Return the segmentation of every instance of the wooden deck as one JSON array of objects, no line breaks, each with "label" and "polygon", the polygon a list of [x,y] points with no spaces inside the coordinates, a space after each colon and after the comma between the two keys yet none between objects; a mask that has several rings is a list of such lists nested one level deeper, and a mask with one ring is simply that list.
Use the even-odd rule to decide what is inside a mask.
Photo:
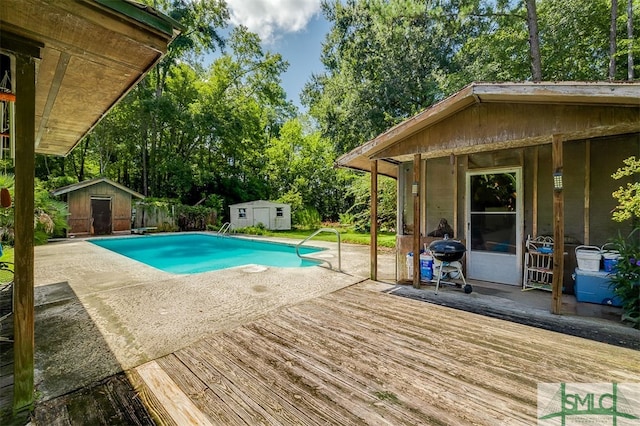
[{"label": "wooden deck", "polygon": [[13,300],[12,296],[13,284],[1,284],[6,282],[0,278],[0,425],[5,417],[11,412],[13,393],[13,370],[14,366],[13,359],[13,321],[12,308]]},{"label": "wooden deck", "polygon": [[637,382],[640,375],[640,352],[613,346],[372,291],[356,286],[285,309],[254,322],[215,336],[129,371],[129,377],[158,423],[216,425],[287,424],[434,424],[536,424],[537,384],[541,382]]}]

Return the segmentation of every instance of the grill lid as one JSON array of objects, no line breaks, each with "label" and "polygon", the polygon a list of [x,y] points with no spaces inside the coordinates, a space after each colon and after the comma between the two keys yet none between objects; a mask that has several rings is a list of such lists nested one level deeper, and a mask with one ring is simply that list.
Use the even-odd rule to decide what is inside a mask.
[{"label": "grill lid", "polygon": [[460,260],[463,256],[466,248],[460,241],[451,239],[435,240],[429,246],[429,248],[435,258],[441,261],[446,261],[448,262]]}]

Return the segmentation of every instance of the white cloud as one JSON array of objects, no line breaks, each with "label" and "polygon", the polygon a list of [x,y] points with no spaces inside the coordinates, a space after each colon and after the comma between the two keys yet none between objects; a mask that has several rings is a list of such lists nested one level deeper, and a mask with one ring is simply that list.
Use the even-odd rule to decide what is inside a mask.
[{"label": "white cloud", "polygon": [[320,0],[226,0],[230,10],[232,24],[246,26],[249,30],[258,34],[264,42],[269,43],[277,39],[280,34],[300,31],[304,29],[313,16],[320,12]]}]

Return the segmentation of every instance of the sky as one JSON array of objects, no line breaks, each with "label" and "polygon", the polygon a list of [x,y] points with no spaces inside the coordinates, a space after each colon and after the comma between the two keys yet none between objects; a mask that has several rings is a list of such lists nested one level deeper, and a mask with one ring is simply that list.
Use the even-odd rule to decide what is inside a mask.
[{"label": "sky", "polygon": [[282,85],[287,93],[287,98],[292,101],[303,111],[299,96],[305,84],[310,78],[312,74],[325,71],[320,61],[321,45],[330,27],[329,23],[324,19],[320,10],[320,0],[227,0],[227,4],[230,10],[232,25],[245,25],[250,31],[258,34],[263,42],[263,50],[275,53],[280,53],[289,64],[287,72],[282,75]]}]

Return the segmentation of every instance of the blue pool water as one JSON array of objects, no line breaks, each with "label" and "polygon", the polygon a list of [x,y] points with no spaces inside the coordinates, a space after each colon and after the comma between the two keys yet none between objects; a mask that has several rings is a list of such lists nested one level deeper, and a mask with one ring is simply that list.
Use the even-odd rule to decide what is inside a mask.
[{"label": "blue pool water", "polygon": [[[316,265],[319,263],[301,259],[296,255],[294,246],[284,244],[202,234],[178,234],[176,235],[151,235],[138,237],[93,239],[88,241],[94,244],[135,260],[167,272],[178,274],[191,274],[240,266],[250,264],[278,267],[303,267]],[[317,252],[323,249],[311,247],[300,247],[300,253],[305,254]]]}]

